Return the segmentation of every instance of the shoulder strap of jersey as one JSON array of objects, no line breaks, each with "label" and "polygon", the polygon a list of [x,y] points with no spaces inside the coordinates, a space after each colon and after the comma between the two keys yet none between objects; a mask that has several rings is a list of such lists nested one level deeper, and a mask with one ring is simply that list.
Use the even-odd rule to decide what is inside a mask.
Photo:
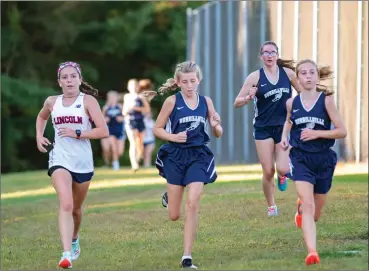
[{"label": "shoulder strap of jersey", "polygon": [[322,91],[323,92],[319,93],[319,97],[317,103],[322,103],[325,109],[325,100],[326,96],[324,92]]},{"label": "shoulder strap of jersey", "polygon": [[184,99],[180,91],[176,93],[175,96],[175,106],[184,104]]},{"label": "shoulder strap of jersey", "polygon": [[62,102],[63,94],[59,95],[58,95],[56,99],[53,107],[55,108],[56,107],[60,107],[62,106]]},{"label": "shoulder strap of jersey", "polygon": [[278,65],[280,71],[279,74],[280,77],[282,73],[283,75],[284,76],[289,80],[289,78],[286,71],[285,70],[283,66]]},{"label": "shoulder strap of jersey", "polygon": [[255,87],[259,88],[261,75],[263,71],[263,68],[260,68],[259,71],[259,78]]},{"label": "shoulder strap of jersey", "polygon": [[292,109],[295,104],[300,102],[301,104],[300,95],[301,94],[299,94],[295,96],[292,101]]}]

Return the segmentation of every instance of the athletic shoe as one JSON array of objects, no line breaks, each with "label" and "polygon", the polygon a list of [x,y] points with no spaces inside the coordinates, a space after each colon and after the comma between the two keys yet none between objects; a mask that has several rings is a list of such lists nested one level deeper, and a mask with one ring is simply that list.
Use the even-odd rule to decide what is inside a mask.
[{"label": "athletic shoe", "polygon": [[276,205],[268,207],[268,214],[269,218],[271,216],[278,216],[278,209]]},{"label": "athletic shoe", "polygon": [[80,240],[79,235],[77,239],[75,242],[72,242],[72,261],[77,260],[79,258],[81,251],[79,240]]},{"label": "athletic shoe", "polygon": [[277,181],[279,190],[283,192],[284,191],[287,189],[287,177],[285,176],[279,177],[281,176],[277,175]]},{"label": "athletic shoe", "polygon": [[164,208],[167,208],[168,204],[168,197],[167,192],[166,192],[162,194],[162,204]]},{"label": "athletic shoe", "polygon": [[308,254],[305,260],[306,265],[319,264],[320,262],[320,258],[317,252],[312,252]]},{"label": "athletic shoe", "polygon": [[63,252],[61,259],[59,263],[59,267],[65,269],[71,269],[72,267],[72,265],[71,252]]},{"label": "athletic shoe", "polygon": [[192,260],[191,258],[186,258],[182,260],[181,264],[183,268],[197,269],[197,266],[193,265]]},{"label": "athletic shoe", "polygon": [[295,223],[298,228],[302,228],[302,202],[299,198],[297,201],[297,210],[295,216]]}]

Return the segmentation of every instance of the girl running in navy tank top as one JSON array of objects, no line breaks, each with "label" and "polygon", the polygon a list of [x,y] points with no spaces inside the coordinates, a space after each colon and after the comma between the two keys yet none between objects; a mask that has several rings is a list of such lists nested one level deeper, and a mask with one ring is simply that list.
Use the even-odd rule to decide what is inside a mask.
[{"label": "girl running in navy tank top", "polygon": [[[295,218],[296,226],[303,229],[308,255],[305,260],[307,265],[320,263],[320,259],[316,249],[316,226],[315,222],[319,219],[321,212],[326,200],[327,194],[331,188],[333,176],[337,161],[336,153],[331,148],[337,139],[346,137],[347,132],[341,117],[329,90],[316,88],[320,79],[328,78],[332,73],[329,67],[323,67],[319,69],[314,61],[307,59],[299,62],[296,69],[298,78],[302,87],[302,91],[298,96],[287,101],[287,118],[285,122],[281,143],[281,147],[286,150],[292,145],[289,155],[290,159],[290,171],[287,176],[295,182],[298,196],[297,211]],[[331,122],[335,128],[331,129]],[[287,139],[290,132],[290,140]]]},{"label": "girl running in navy tank top", "polygon": [[288,172],[288,154],[281,149],[279,145],[286,116],[286,102],[292,95],[291,83],[296,90],[300,90],[294,70],[293,61],[283,60],[278,57],[278,47],[273,41],[267,41],[260,47],[260,59],[264,63],[263,68],[252,73],[248,76],[239,94],[235,100],[234,106],[237,108],[245,105],[254,100],[255,117],[254,118],[254,136],[258,155],[263,171],[263,176],[262,180],[264,192],[268,206],[268,216],[274,216],[278,215],[278,209],[275,203],[274,195],[275,191],[274,176],[275,172],[274,159],[276,155],[276,161],[278,188],[282,191],[285,191],[287,187],[287,182],[285,174]]},{"label": "girl running in navy tank top", "polygon": [[154,130],[155,136],[169,142],[161,147],[157,155],[156,164],[160,175],[167,180],[167,193],[162,194],[162,205],[168,208],[169,218],[174,221],[179,219],[182,199],[185,186],[188,190],[185,215],[184,252],[181,265],[185,268],[197,268],[193,265],[191,255],[194,239],[197,229],[197,218],[200,200],[204,185],[215,181],[217,177],[213,153],[207,146],[210,140],[207,130],[209,124],[214,135],[218,138],[224,134],[219,115],[215,111],[212,101],[209,97],[198,95],[197,88],[202,78],[201,71],[197,64],[192,61],[188,61],[177,65],[174,75],[174,79],[170,79],[158,90],[161,94],[171,90],[175,90],[180,87],[181,91],[169,97],[165,101],[157,118]]},{"label": "girl running in navy tank top", "polygon": [[124,118],[122,114],[122,108],[120,104],[118,104],[118,93],[115,91],[109,91],[107,94],[107,103],[102,110],[109,129],[109,149],[111,152],[112,161],[112,165],[114,170],[119,170],[120,166],[119,161],[119,145],[118,141],[121,140],[123,133],[123,124]]},{"label": "girl running in navy tank top", "polygon": [[[66,62],[59,65],[57,76],[58,82],[64,94],[48,97],[37,117],[36,124],[36,132],[37,146],[40,152],[47,153],[45,146],[51,145],[49,156],[49,165],[48,174],[51,178],[54,187],[59,199],[59,230],[63,249],[63,253],[58,266],[65,269],[72,268],[72,261],[78,259],[81,252],[79,230],[82,218],[82,205],[87,194],[90,182],[94,174],[93,156],[90,139],[98,139],[108,137],[109,133],[104,118],[97,100],[92,96],[97,96],[98,91],[82,81],[81,67],[76,62]],[[55,140],[53,144],[43,135],[48,120],[51,115],[55,133]],[[95,124],[96,128],[92,128],[91,122]]]}]

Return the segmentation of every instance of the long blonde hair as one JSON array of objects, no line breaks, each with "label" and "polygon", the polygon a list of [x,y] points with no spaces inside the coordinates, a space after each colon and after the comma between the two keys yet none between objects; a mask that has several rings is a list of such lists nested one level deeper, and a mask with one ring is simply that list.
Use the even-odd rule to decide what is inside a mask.
[{"label": "long blonde hair", "polygon": [[186,61],[176,65],[176,66],[173,78],[169,78],[160,88],[156,91],[144,91],[142,94],[150,101],[157,95],[163,95],[168,92],[176,90],[179,86],[177,84],[178,81],[181,73],[188,73],[195,72],[198,79],[200,82],[202,79],[202,73],[200,67],[193,61]]},{"label": "long blonde hair", "polygon": [[[306,63],[310,63],[315,66],[319,76],[320,80],[324,80],[332,78],[333,72],[333,71],[330,66],[318,66],[313,60],[309,59],[304,59],[300,61],[299,61],[296,66],[296,73],[297,77],[299,73],[299,66]],[[322,84],[317,84],[317,86],[316,90],[320,92],[322,92],[327,96],[329,96],[333,94],[334,92],[332,88]]]}]

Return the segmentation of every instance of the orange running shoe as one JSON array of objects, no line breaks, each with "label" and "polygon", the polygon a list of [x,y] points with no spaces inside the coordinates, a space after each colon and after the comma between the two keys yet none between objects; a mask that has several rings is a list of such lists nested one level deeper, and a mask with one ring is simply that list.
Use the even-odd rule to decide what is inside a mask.
[{"label": "orange running shoe", "polygon": [[312,252],[308,254],[305,260],[306,265],[319,264],[320,262],[320,258],[317,252]]},{"label": "orange running shoe", "polygon": [[297,204],[297,211],[295,215],[295,223],[298,228],[302,228],[302,202],[298,197]]},{"label": "orange running shoe", "polygon": [[72,267],[72,259],[71,259],[72,257],[71,252],[63,252],[63,254],[59,263],[59,267],[65,269],[71,269]]}]

